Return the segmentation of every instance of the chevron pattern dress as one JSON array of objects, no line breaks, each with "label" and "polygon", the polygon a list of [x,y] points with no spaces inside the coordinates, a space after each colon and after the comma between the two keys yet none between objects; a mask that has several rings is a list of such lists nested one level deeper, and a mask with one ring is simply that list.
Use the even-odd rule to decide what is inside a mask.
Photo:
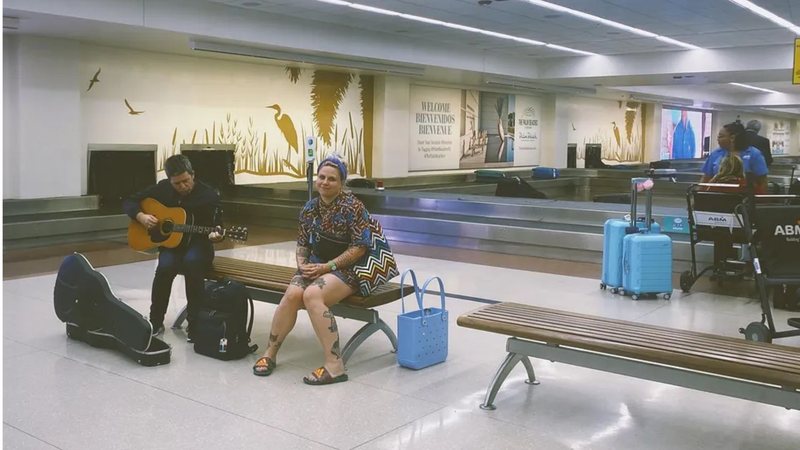
[{"label": "chevron pattern dress", "polygon": [[[346,241],[351,246],[360,246],[371,247],[372,241],[370,226],[370,216],[364,204],[350,192],[341,192],[331,204],[327,205],[320,201],[319,196],[308,201],[300,213],[297,245],[309,248],[311,254],[310,261],[316,263],[327,263],[314,251],[319,241],[320,233],[340,241]],[[360,291],[359,279],[352,266],[338,269],[332,273],[356,291]],[[303,287],[307,287],[312,280],[303,279]]]}]

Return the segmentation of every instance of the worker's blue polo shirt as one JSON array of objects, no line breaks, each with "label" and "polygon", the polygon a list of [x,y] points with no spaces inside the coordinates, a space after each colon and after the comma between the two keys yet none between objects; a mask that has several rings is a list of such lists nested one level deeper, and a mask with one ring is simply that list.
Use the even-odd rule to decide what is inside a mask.
[{"label": "worker's blue polo shirt", "polygon": [[[751,146],[739,153],[739,156],[742,160],[745,174],[751,174],[755,176],[762,176],[767,175],[768,171],[766,163],[762,153],[754,147]],[[727,156],[729,152],[721,147],[711,152],[704,165],[702,170],[704,175],[708,177],[712,177],[718,173],[721,161]]]}]

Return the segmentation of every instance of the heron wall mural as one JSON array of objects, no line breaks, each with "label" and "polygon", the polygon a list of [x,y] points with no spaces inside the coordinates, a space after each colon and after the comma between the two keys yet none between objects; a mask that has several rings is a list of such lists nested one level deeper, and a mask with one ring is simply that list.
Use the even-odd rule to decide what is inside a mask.
[{"label": "heron wall mural", "polygon": [[351,172],[367,176],[371,173],[374,79],[372,75],[238,61],[226,61],[86,45],[82,56],[81,99],[84,116],[84,143],[158,144],[156,164],[163,178],[163,163],[169,156],[179,153],[181,144],[233,144],[235,148],[235,168],[237,184],[272,182],[270,177],[304,178],[306,168],[303,144],[306,136],[317,136],[317,162],[332,152],[345,158]]},{"label": "heron wall mural", "polygon": [[[371,159],[373,87],[373,76],[287,67],[285,71],[287,81],[294,84],[303,82],[306,71],[310,77],[308,103],[311,107],[311,117],[302,114],[303,106],[296,102],[273,103],[262,107],[272,111],[271,118],[279,133],[267,133],[253,116],[247,117],[243,125],[228,112],[223,120],[215,121],[200,133],[196,130],[191,130],[191,137],[181,137],[177,127],[173,130],[171,143],[160,157],[159,170],[163,170],[163,161],[173,154],[179,153],[180,144],[235,144],[236,173],[267,176],[286,175],[296,178],[304,178],[306,173],[305,154],[302,145],[305,136],[312,135],[318,137],[317,150],[317,161],[321,161],[328,154],[335,153],[344,157],[351,173],[366,175],[371,172]],[[349,111],[346,117],[340,117],[339,110],[345,96],[351,90],[357,92],[360,108],[360,117],[353,117],[353,112]]]},{"label": "heron wall mural", "polygon": [[632,101],[619,101],[579,98],[575,97],[571,99],[569,108],[566,115],[569,120],[567,132],[568,142],[577,144],[578,158],[584,158],[585,144],[602,144],[602,159],[611,162],[639,162],[643,159],[645,113],[641,103]]}]

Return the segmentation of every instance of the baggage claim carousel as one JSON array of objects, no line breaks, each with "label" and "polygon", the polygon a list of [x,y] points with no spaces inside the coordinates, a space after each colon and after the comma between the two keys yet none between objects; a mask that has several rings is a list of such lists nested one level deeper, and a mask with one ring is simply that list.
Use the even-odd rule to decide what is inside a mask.
[{"label": "baggage claim carousel", "polygon": [[[468,249],[509,254],[599,263],[602,255],[603,223],[610,218],[619,218],[631,212],[629,204],[592,201],[597,197],[624,197],[630,190],[630,178],[644,175],[645,165],[613,169],[562,169],[560,178],[553,180],[532,180],[530,168],[505,171],[506,177],[518,176],[546,195],[547,199],[495,197],[496,182],[479,181],[474,173],[418,176],[385,180],[385,190],[350,188],[380,220],[390,241]],[[17,249],[88,240],[124,240],[128,220],[119,210],[101,206],[95,196],[76,198],[4,201],[4,249]],[[299,211],[308,196],[305,181],[273,184],[232,186],[223,196],[226,222],[232,224],[259,225],[294,229]],[[676,167],[676,181],[657,180],[653,193],[653,217],[661,224],[666,219],[686,217],[686,191],[690,185],[698,180],[701,161],[685,161]],[[679,272],[688,268],[691,260],[688,234],[670,233],[674,247],[674,271]],[[788,185],[795,157],[773,164],[769,181],[781,186]],[[712,249],[710,244],[704,243],[697,246],[699,263],[710,262]]]}]

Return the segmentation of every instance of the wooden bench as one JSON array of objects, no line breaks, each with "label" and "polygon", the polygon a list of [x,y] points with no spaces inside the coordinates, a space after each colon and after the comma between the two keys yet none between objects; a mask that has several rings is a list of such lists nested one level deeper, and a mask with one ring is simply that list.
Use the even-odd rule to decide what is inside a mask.
[{"label": "wooden bench", "polygon": [[[207,276],[208,279],[219,280],[226,278],[238,281],[247,286],[253,300],[278,304],[297,269],[293,267],[275,265],[227,257],[215,256],[211,270]],[[401,298],[401,285],[396,283],[388,283],[379,287],[369,296],[352,295],[330,309],[335,315],[344,318],[366,322],[348,341],[343,348],[342,354],[345,363],[357,348],[371,335],[377,331],[382,331],[388,338],[392,346],[393,352],[397,350],[397,339],[395,333],[380,317],[375,307],[390,303]],[[180,328],[186,316],[185,307],[173,324],[173,328]],[[411,288],[407,288],[406,292],[412,292]]]},{"label": "wooden bench", "polygon": [[800,410],[800,349],[734,338],[586,315],[508,302],[490,305],[460,316],[457,320],[459,326],[512,336],[506,341],[508,354],[490,383],[481,409],[495,409],[494,400],[505,379],[518,362],[522,362],[527,371],[529,384],[538,384],[528,356],[610,372]]}]

